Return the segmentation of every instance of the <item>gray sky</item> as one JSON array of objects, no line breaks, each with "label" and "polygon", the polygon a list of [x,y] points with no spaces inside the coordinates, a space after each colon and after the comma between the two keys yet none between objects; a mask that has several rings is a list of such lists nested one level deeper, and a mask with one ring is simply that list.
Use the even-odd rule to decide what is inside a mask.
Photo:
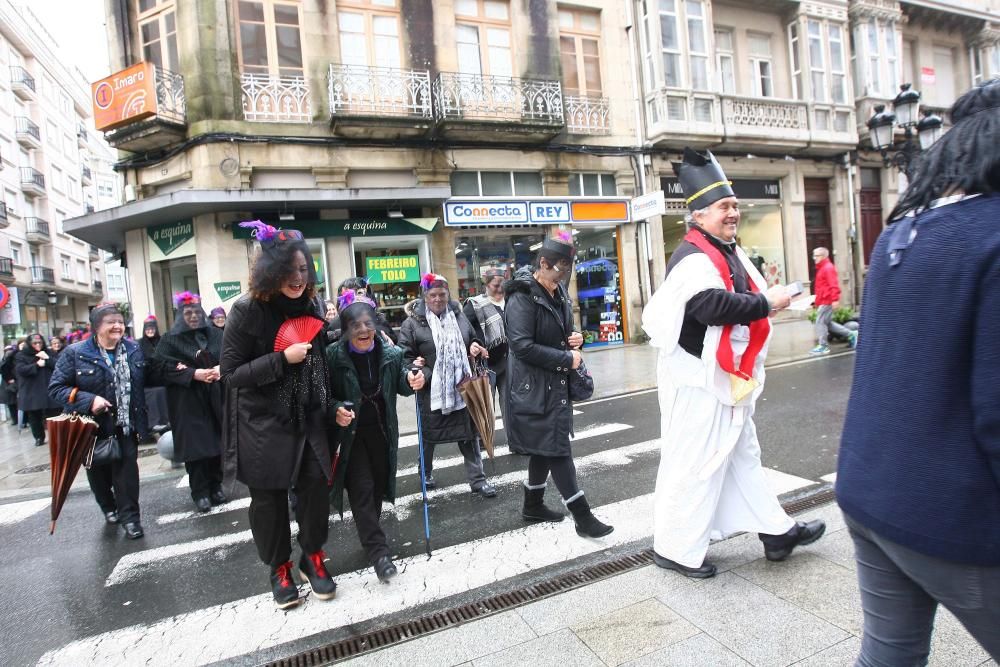
[{"label": "gray sky", "polygon": [[69,65],[77,65],[91,83],[110,74],[108,63],[107,42],[104,24],[104,0],[31,0],[28,5],[57,43],[61,59]]}]

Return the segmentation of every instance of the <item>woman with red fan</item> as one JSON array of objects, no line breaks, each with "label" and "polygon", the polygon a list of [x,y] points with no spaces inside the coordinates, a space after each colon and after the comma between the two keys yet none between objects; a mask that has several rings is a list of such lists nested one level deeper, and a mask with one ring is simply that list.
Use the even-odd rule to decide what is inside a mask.
[{"label": "woman with red fan", "polygon": [[185,462],[192,498],[199,512],[205,512],[227,500],[222,488],[221,437],[222,409],[222,394],[219,363],[223,334],[222,330],[210,325],[198,295],[183,291],[173,297],[176,313],[174,325],[161,339],[154,352],[151,371],[152,382],[166,387],[168,411],[174,445],[174,460]]},{"label": "woman with red fan", "polygon": [[[297,498],[295,510],[301,556],[298,561],[299,576],[308,582],[314,596],[324,601],[335,597],[336,585],[326,568],[324,548],[328,533],[329,506],[328,485],[333,480],[329,443],[330,385],[320,332],[323,322],[317,315],[313,300],[317,280],[313,260],[300,231],[276,229],[259,221],[240,224],[252,228],[261,249],[250,273],[249,292],[238,299],[231,309],[223,339],[221,369],[227,389],[223,428],[226,473],[247,485],[251,496],[249,515],[251,530],[260,559],[269,566],[272,592],[278,608],[295,607],[300,601],[292,573],[288,494],[293,489]],[[338,416],[338,423],[345,427],[350,419]]]}]

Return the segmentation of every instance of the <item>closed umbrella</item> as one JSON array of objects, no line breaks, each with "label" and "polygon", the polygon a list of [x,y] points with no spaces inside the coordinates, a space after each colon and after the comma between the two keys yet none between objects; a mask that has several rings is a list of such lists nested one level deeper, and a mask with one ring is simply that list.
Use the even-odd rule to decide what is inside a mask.
[{"label": "closed umbrella", "polygon": [[69,490],[87,454],[94,447],[98,423],[89,417],[75,414],[64,414],[47,419],[47,429],[50,449],[51,487],[52,496],[50,534],[54,534],[55,524],[67,497]]},{"label": "closed umbrella", "polygon": [[495,418],[493,410],[493,398],[489,372],[485,361],[478,359],[472,361],[472,375],[462,380],[457,387],[467,407],[471,419],[490,458],[494,458],[494,444]]}]

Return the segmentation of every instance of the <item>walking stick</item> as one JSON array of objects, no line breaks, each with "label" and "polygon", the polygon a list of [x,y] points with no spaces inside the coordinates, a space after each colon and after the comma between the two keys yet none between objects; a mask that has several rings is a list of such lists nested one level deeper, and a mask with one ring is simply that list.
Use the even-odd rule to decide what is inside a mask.
[{"label": "walking stick", "polygon": [[426,473],[423,441],[421,411],[419,397],[419,391],[415,392],[418,442],[419,470],[423,505],[424,527],[426,551],[429,559],[432,554],[430,538],[430,533],[429,514],[426,483]]}]

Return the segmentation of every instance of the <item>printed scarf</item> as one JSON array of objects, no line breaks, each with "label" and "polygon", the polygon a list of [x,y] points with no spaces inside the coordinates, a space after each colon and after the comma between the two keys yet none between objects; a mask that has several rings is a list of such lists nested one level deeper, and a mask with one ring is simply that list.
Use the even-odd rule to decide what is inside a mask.
[{"label": "printed scarf", "polygon": [[426,319],[430,328],[436,351],[436,360],[430,388],[431,399],[430,406],[431,410],[439,410],[445,415],[466,407],[457,387],[458,383],[465,377],[471,375],[471,371],[461,331],[454,313],[450,307],[446,307],[445,314],[440,317],[426,309]]},{"label": "printed scarf", "polygon": [[121,427],[126,436],[131,435],[130,416],[131,382],[131,374],[126,347],[123,340],[119,342],[114,352],[113,362],[107,351],[98,345],[105,362],[112,371],[114,382],[116,419],[116,425]]}]

